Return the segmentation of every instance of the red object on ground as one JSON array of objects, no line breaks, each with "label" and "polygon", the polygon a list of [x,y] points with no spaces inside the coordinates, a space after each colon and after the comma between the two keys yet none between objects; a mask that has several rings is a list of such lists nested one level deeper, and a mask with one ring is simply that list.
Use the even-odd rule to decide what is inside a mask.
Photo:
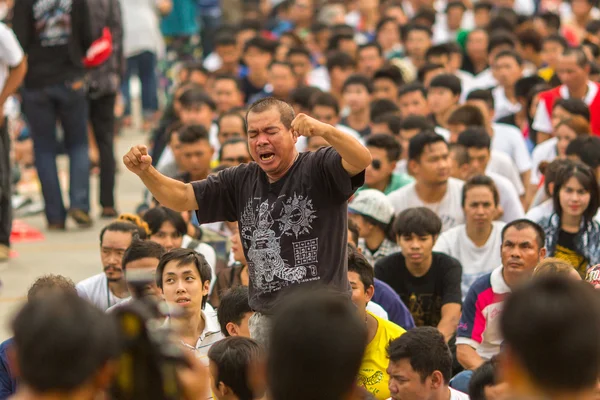
[{"label": "red object on ground", "polygon": [[11,243],[17,243],[39,241],[46,239],[42,232],[34,228],[21,220],[14,220],[13,222],[11,235],[10,239]]}]

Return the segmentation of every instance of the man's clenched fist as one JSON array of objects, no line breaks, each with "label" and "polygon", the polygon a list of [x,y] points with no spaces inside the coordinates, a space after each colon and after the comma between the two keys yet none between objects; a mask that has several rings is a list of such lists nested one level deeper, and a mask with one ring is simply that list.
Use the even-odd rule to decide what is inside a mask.
[{"label": "man's clenched fist", "polygon": [[152,158],[148,154],[148,148],[144,145],[138,145],[131,148],[128,153],[123,156],[123,162],[128,169],[132,172],[139,176],[147,170],[152,164]]}]

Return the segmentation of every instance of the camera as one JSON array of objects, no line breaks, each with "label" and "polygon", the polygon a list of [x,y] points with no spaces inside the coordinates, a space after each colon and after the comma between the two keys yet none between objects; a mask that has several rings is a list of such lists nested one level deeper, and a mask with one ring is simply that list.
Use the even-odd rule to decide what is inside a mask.
[{"label": "camera", "polygon": [[176,372],[177,368],[188,365],[183,352],[171,330],[165,323],[167,313],[166,304],[154,296],[151,287],[154,280],[153,272],[131,270],[127,272],[127,281],[133,300],[115,309],[113,314],[118,320],[122,336],[122,352],[118,360],[117,372],[111,388],[111,398],[117,400],[180,400],[182,396]]}]

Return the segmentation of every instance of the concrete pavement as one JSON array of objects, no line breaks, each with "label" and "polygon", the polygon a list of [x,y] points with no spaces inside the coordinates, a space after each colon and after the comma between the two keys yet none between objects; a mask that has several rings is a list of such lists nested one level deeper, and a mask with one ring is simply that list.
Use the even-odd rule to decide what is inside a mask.
[{"label": "concrete pavement", "polygon": [[[46,239],[38,242],[14,244],[13,249],[19,254],[7,263],[0,263],[0,280],[3,284],[0,288],[0,342],[10,336],[9,324],[12,317],[25,298],[28,289],[37,277],[47,274],[59,274],[69,277],[76,283],[81,280],[102,271],[99,255],[99,233],[102,226],[108,222],[99,218],[100,210],[98,202],[98,176],[93,176],[91,180],[91,195],[92,215],[96,221],[92,228],[84,230],[76,228],[72,221],[68,221],[66,232],[51,233],[45,232],[45,220],[43,215],[22,219],[28,224],[42,231]],[[132,145],[146,143],[147,136],[133,130],[124,130],[122,135],[117,140],[115,147],[118,169],[116,195],[117,209],[121,212],[134,212],[142,197],[142,184],[136,176],[128,171],[122,163],[121,158]],[[62,156],[59,162],[60,170],[68,171],[68,164]],[[65,191],[64,199],[69,200]]]}]

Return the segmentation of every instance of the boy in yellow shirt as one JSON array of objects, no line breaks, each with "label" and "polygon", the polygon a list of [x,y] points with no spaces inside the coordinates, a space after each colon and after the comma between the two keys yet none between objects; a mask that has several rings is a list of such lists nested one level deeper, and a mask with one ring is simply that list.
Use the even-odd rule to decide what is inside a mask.
[{"label": "boy in yellow shirt", "polygon": [[348,246],[348,279],[352,288],[352,301],[356,306],[361,318],[366,322],[368,337],[368,342],[359,372],[357,383],[362,386],[380,400],[384,400],[390,397],[388,386],[389,377],[386,372],[389,361],[387,357],[386,349],[389,342],[401,336],[406,331],[392,322],[379,318],[366,310],[367,305],[373,296],[374,292],[374,270],[363,255]]}]

